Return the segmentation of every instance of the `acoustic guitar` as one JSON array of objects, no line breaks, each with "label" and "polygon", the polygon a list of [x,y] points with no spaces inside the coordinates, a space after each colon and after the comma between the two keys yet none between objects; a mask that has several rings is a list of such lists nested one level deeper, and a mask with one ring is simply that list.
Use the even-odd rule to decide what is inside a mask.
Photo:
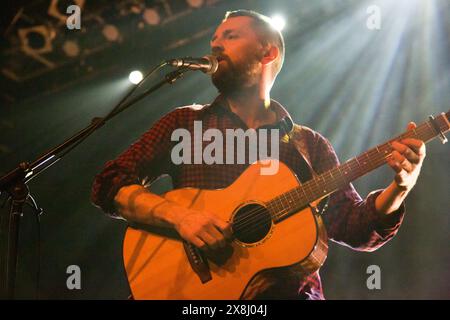
[{"label": "acoustic guitar", "polygon": [[260,175],[261,168],[267,166],[267,162],[257,162],[249,166],[236,181],[226,188],[218,190],[204,190],[192,188],[177,189],[164,194],[164,198],[189,208],[213,212],[220,218],[231,223],[234,239],[229,246],[213,255],[208,256],[185,241],[172,229],[157,227],[129,227],[126,231],[123,248],[124,265],[134,299],[240,299],[252,280],[257,274],[280,268],[293,269],[302,276],[306,276],[320,268],[326,258],[328,246],[326,232],[317,208],[317,204],[332,193],[344,187],[354,180],[386,163],[386,159],[392,152],[391,141],[407,138],[415,138],[427,142],[438,136],[446,143],[445,133],[450,129],[450,111],[427,121],[417,127],[342,164],[313,178],[301,185],[295,174],[284,164],[280,162],[278,173],[274,175]]}]

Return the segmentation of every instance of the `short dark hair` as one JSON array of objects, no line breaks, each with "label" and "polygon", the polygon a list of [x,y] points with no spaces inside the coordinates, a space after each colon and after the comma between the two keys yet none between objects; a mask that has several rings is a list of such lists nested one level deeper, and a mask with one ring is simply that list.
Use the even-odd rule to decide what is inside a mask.
[{"label": "short dark hair", "polygon": [[271,43],[269,44],[274,44],[278,47],[280,55],[280,59],[276,62],[276,74],[280,71],[284,61],[285,49],[285,45],[283,36],[281,32],[273,27],[271,18],[254,11],[242,9],[226,12],[225,16],[223,21],[233,17],[249,17],[253,19],[253,24],[256,28],[259,34],[261,42],[265,45]]}]

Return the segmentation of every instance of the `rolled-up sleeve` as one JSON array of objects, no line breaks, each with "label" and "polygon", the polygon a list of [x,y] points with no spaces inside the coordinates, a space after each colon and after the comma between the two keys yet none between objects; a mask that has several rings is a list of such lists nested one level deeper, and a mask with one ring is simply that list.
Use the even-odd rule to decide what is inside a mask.
[{"label": "rolled-up sleeve", "polygon": [[[395,236],[403,220],[405,212],[405,207],[404,202],[397,211],[387,215],[378,212],[375,207],[375,200],[383,190],[377,190],[372,192],[364,199],[362,199],[351,183],[346,187],[336,192],[331,195],[328,202],[328,207],[323,216],[329,239],[358,251],[374,251],[383,245]],[[329,141],[317,133],[313,156],[314,170],[319,173],[324,172],[340,164],[335,152]]]},{"label": "rolled-up sleeve", "polygon": [[104,212],[113,217],[117,217],[116,208],[114,204],[114,198],[117,193],[123,186],[135,184],[142,184],[143,181],[150,182],[167,172],[170,163],[171,137],[172,131],[178,127],[178,109],[167,114],[158,121],[137,141],[115,159],[107,162],[101,171],[95,176],[92,187],[91,196],[91,200],[94,205],[102,209]]}]

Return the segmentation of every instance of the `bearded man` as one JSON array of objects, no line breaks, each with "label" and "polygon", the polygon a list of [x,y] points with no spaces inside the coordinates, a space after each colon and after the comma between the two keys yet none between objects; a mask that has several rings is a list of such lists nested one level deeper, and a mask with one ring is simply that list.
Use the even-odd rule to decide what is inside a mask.
[{"label": "bearded man", "polygon": [[[210,253],[228,246],[233,240],[233,227],[230,222],[219,218],[215,213],[196,210],[179,205],[151,192],[142,184],[142,180],[153,181],[165,173],[171,176],[174,188],[220,189],[231,185],[251,163],[188,163],[174,164],[171,160],[171,151],[174,145],[171,136],[174,131],[181,128],[193,133],[195,121],[201,121],[203,130],[214,128],[225,134],[226,129],[256,130],[267,129],[279,131],[279,160],[288,166],[302,182],[311,178],[311,172],[320,173],[337,166],[339,161],[329,141],[317,132],[304,126],[296,125],[287,111],[281,104],[270,98],[270,90],[283,64],[285,50],[283,37],[280,32],[273,28],[269,18],[253,11],[239,10],[228,12],[210,40],[211,52],[218,60],[218,70],[212,74],[212,81],[220,93],[211,104],[182,107],[171,111],[158,121],[135,143],[114,160],[107,162],[103,170],[95,178],[92,193],[92,202],[110,215],[135,223],[172,228],[186,241],[202,251]],[[322,216],[329,239],[357,250],[373,251],[388,241],[396,234],[405,213],[404,200],[415,184],[425,155],[424,143],[413,138],[392,143],[393,151],[388,163],[395,170],[395,178],[385,189],[373,191],[363,200],[351,184],[332,194],[329,198],[327,207]],[[242,294],[242,299],[324,299],[318,271],[306,275],[282,269],[262,273],[255,276]],[[408,129],[414,128],[415,124],[410,122]]]}]

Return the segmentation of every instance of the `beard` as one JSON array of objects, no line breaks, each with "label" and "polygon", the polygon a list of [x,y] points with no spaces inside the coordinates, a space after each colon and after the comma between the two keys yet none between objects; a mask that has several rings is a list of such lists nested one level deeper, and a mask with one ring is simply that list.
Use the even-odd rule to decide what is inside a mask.
[{"label": "beard", "polygon": [[221,62],[217,71],[212,74],[212,82],[221,94],[230,95],[236,94],[243,90],[256,86],[258,82],[260,71],[259,63],[261,54],[255,54],[253,53],[242,61],[232,62],[228,57],[224,57],[224,62]]}]

